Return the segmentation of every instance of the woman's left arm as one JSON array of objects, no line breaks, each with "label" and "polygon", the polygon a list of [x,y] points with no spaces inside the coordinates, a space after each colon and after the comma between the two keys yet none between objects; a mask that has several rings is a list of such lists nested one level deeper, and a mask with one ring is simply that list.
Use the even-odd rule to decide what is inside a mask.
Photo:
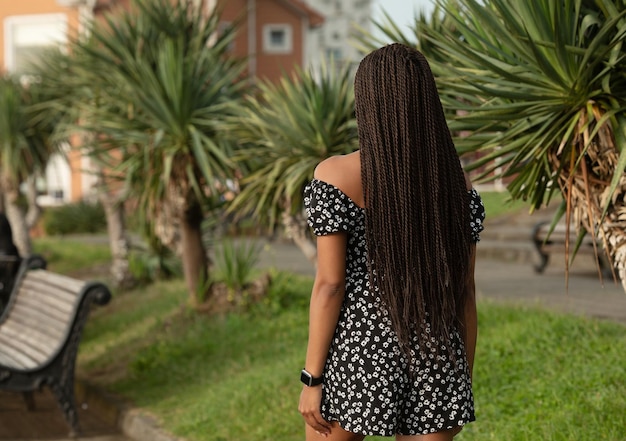
[{"label": "woman's left arm", "polygon": [[477,313],[475,289],[475,280],[474,275],[475,269],[476,249],[476,245],[472,245],[469,268],[465,285],[465,289],[466,295],[464,317],[463,321],[464,327],[464,341],[470,374],[471,376],[473,372],[476,345],[477,339]]},{"label": "woman's left arm", "polygon": [[[464,342],[469,369],[471,377],[473,374],[473,370],[478,329],[477,309],[476,305],[475,280],[476,244],[473,244],[470,251],[470,259],[467,277],[465,283],[465,292],[466,296],[465,303],[465,308],[463,320],[464,330]],[[467,190],[470,191],[473,187],[469,174],[464,172],[465,181]]]},{"label": "woman's left arm", "polygon": [[[309,335],[305,365],[305,369],[315,377],[323,376],[323,370],[338,320],[345,292],[346,249],[347,243],[347,233],[336,233],[317,237],[317,270],[310,301],[309,322]],[[300,398],[299,410],[308,425],[323,435],[330,434],[331,424],[323,419],[320,412],[322,385],[309,387],[304,385]]]}]

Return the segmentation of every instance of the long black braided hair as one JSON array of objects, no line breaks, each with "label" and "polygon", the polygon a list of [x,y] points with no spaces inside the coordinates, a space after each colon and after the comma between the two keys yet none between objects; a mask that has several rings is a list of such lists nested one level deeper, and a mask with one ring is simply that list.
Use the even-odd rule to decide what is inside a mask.
[{"label": "long black braided hair", "polygon": [[362,60],[355,77],[355,97],[361,160],[361,170],[366,210],[366,237],[370,278],[378,289],[383,306],[387,311],[403,351],[413,362],[416,356],[411,350],[411,342],[417,338],[420,345],[431,346],[429,340],[448,341],[454,329],[461,329],[466,298],[465,287],[470,265],[471,240],[468,193],[462,168],[447,125],[433,75],[425,57],[416,50],[397,43],[386,46],[371,53]]}]

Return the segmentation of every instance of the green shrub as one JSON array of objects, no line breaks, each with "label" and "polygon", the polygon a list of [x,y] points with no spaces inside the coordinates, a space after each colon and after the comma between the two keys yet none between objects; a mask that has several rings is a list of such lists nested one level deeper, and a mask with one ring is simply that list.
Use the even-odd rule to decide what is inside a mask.
[{"label": "green shrub", "polygon": [[253,312],[259,314],[271,316],[295,309],[300,310],[308,310],[310,299],[310,293],[312,286],[312,282],[309,277],[299,275],[283,271],[271,270],[269,274],[271,281],[268,287],[267,295],[257,304],[254,307]]},{"label": "green shrub", "polygon": [[148,245],[135,244],[131,251],[129,261],[129,269],[134,278],[142,285],[146,285],[154,282],[158,280],[165,280],[176,277],[181,277],[183,273],[180,259],[169,249],[161,244],[157,241]]},{"label": "green shrub", "polygon": [[236,243],[232,240],[224,240],[215,250],[215,262],[218,275],[216,278],[227,286],[230,290],[237,291],[242,291],[251,280],[255,266],[258,262],[261,249],[259,244],[252,241],[244,241]]},{"label": "green shrub", "polygon": [[57,207],[51,207],[46,209],[43,216],[43,227],[47,235],[59,235],[102,232],[106,229],[106,218],[104,210],[101,204],[97,203],[91,203],[84,201],[76,202]]}]

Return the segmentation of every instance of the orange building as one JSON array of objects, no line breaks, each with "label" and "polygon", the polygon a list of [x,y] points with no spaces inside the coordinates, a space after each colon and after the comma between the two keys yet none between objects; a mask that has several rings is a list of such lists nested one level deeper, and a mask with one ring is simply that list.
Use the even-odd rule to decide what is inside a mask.
[{"label": "orange building", "polygon": [[[241,24],[231,50],[235,56],[247,57],[248,63],[248,73],[254,77],[277,80],[283,72],[289,72],[296,66],[308,66],[310,55],[314,49],[313,33],[324,21],[323,17],[300,0],[207,0],[207,8],[220,7],[222,12],[222,27],[239,20]],[[25,74],[26,64],[49,46],[67,44],[71,37],[80,31],[80,25],[118,6],[127,7],[131,0],[0,0],[0,65],[5,73]],[[52,159],[44,177],[40,202],[44,205],[78,201],[94,193],[94,174],[87,172],[92,168],[88,157],[81,156],[79,149],[71,149],[69,142],[66,149],[69,162],[59,156]]]},{"label": "orange building", "polygon": [[313,31],[324,23],[324,17],[299,0],[217,0],[216,5],[221,12],[222,27],[239,22],[238,32],[231,50],[235,56],[248,58],[248,73],[253,77],[275,81],[285,72],[291,72],[295,66],[308,66],[311,60],[312,52],[316,50],[316,35]]},{"label": "orange building", "polygon": [[[0,65],[3,71],[18,74],[27,74],[25,67],[29,61],[36,58],[42,51],[51,46],[65,45],[72,36],[78,31],[81,15],[86,13],[85,9],[75,5],[76,1],[68,0],[21,0],[19,1],[0,1],[0,8]],[[89,161],[70,149],[68,144],[67,149],[70,162],[65,161],[61,156],[52,158],[44,179],[46,183],[46,190],[42,197],[42,204],[60,203],[79,199],[89,190],[93,183],[93,176],[78,171],[89,167]]]}]

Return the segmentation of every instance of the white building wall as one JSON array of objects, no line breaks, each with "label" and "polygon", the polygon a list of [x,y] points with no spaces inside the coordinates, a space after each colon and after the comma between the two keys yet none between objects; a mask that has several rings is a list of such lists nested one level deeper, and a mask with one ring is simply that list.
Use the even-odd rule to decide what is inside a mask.
[{"label": "white building wall", "polygon": [[[67,44],[68,24],[67,14],[53,13],[51,14],[31,14],[6,17],[3,22],[4,38],[5,67],[7,71],[18,75],[25,84],[32,80],[28,70],[30,62],[35,61],[41,53],[51,47],[58,46],[63,47]],[[44,173],[37,179],[38,190],[42,192],[38,199],[39,203],[43,205],[59,204],[68,201],[71,194],[71,171],[66,158],[60,154],[55,154],[50,159]],[[63,150],[68,151],[69,146],[65,146]]]},{"label": "white building wall", "polygon": [[332,58],[337,66],[347,63],[356,66],[362,57],[356,47],[357,26],[371,31],[371,24],[373,9],[373,0],[304,0],[307,4],[325,17],[325,23],[310,35],[309,50],[309,64],[314,70],[318,70],[325,62],[327,66]]},{"label": "white building wall", "polygon": [[38,203],[43,206],[56,205],[69,202],[71,194],[71,172],[69,164],[65,155],[70,147],[67,143],[63,149],[65,154],[56,154],[52,155],[45,170],[43,188],[38,189],[43,192],[38,198]]}]

